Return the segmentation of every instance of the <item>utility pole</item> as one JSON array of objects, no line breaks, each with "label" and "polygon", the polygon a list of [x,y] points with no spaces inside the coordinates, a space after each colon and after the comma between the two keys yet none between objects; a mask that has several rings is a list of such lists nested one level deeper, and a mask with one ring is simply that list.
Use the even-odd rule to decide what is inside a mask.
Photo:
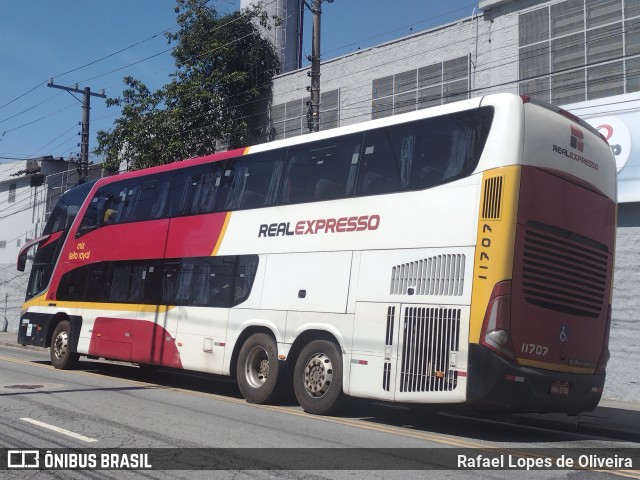
[{"label": "utility pole", "polygon": [[90,108],[90,97],[94,96],[102,98],[106,98],[104,89],[99,93],[91,92],[89,86],[79,90],[77,83],[72,87],[68,87],[57,85],[53,83],[53,78],[50,78],[48,84],[49,87],[61,89],[70,92],[83,94],[83,101],[81,101],[83,107],[81,127],[81,150],[78,168],[79,179],[78,184],[85,183],[88,179],[89,136]]},{"label": "utility pole", "polygon": [[311,86],[307,88],[310,93],[310,102],[308,102],[307,118],[309,133],[319,131],[320,117],[319,111],[320,107],[320,52],[321,10],[320,6],[322,1],[333,2],[333,0],[312,0],[311,6],[304,0],[304,4],[313,13],[312,40],[312,54],[308,59],[311,63],[311,72],[308,74],[311,78]]},{"label": "utility pole", "polygon": [[320,6],[321,0],[312,0],[311,11],[313,15],[312,42],[311,69],[311,83],[310,92],[311,96],[310,103],[310,118],[308,122],[309,132],[315,132],[319,131],[319,117],[320,95],[320,27],[321,11]]}]

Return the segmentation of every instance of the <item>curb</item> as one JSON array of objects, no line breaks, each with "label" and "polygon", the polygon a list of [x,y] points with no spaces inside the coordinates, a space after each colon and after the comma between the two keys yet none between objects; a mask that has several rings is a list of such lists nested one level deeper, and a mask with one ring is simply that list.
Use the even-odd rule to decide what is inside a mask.
[{"label": "curb", "polygon": [[[15,341],[9,341],[0,339],[0,346],[4,346],[23,349],[42,351],[48,350],[48,347],[42,347],[29,345],[23,346],[19,344]],[[16,335],[17,338],[17,332],[15,335]]]}]

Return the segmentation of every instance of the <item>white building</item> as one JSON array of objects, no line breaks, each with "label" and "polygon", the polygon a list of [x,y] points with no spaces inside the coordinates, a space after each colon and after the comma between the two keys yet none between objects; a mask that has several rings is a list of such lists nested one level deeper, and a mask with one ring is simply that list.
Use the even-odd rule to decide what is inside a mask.
[{"label": "white building", "polygon": [[303,0],[240,0],[240,10],[256,5],[262,6],[269,18],[269,25],[267,29],[260,27],[265,38],[271,41],[280,60],[283,73],[297,69],[301,63],[300,51],[304,9]]}]

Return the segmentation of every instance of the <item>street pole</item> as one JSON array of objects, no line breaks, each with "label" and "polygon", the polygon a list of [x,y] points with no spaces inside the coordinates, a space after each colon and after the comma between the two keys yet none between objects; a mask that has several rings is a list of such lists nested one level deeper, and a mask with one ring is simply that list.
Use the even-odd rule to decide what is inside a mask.
[{"label": "street pole", "polygon": [[307,120],[309,132],[318,132],[320,123],[320,51],[321,9],[320,7],[322,2],[332,3],[335,0],[313,0],[310,6],[306,0],[301,0],[301,11],[303,3],[313,14],[312,35],[312,55],[306,58],[311,62],[311,69],[308,74],[311,78],[311,85],[306,88],[310,93],[310,100],[307,104]]},{"label": "street pole", "polygon": [[70,92],[79,93],[83,93],[83,101],[81,102],[83,107],[81,129],[81,148],[80,161],[78,167],[78,171],[79,177],[78,184],[85,183],[88,179],[89,135],[90,107],[90,97],[94,96],[102,98],[107,98],[103,89],[100,93],[91,92],[89,87],[86,87],[82,90],[78,88],[77,84],[72,87],[67,87],[54,84],[52,77],[48,83],[49,87],[61,89]]},{"label": "street pole", "polygon": [[321,12],[320,4],[322,0],[312,0],[312,5],[311,9],[313,16],[312,43],[311,72],[311,118],[309,124],[309,128],[310,132],[319,132],[320,84],[320,44]]}]

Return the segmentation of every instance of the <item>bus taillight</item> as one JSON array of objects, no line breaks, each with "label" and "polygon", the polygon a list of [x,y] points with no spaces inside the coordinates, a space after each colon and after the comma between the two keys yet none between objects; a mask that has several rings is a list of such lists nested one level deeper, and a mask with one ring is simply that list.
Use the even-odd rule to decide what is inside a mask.
[{"label": "bus taillight", "polygon": [[515,358],[514,349],[512,344],[510,327],[511,323],[511,311],[510,307],[511,299],[511,281],[504,281],[496,284],[492,292],[485,315],[481,335],[481,344],[489,348],[499,354],[510,359]]}]

